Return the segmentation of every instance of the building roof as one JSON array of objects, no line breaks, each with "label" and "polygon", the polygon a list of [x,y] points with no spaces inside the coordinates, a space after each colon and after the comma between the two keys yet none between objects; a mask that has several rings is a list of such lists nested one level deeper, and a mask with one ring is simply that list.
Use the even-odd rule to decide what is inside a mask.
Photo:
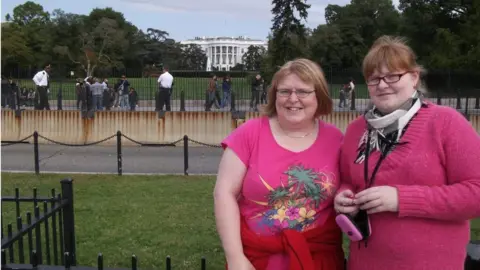
[{"label": "building roof", "polygon": [[253,39],[245,36],[231,37],[224,36],[214,37],[208,37],[202,36],[204,37],[196,37],[192,39],[183,40],[187,42],[198,41],[215,41],[223,40],[242,41],[265,42],[264,40],[258,39]]}]

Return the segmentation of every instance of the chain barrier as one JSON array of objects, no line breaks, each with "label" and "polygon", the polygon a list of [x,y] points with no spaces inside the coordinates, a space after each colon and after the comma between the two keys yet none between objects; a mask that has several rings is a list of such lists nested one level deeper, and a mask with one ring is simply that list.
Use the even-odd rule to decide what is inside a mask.
[{"label": "chain barrier", "polygon": [[[99,144],[106,141],[116,137],[116,135],[113,135],[98,141],[89,143],[81,144],[70,144],[57,141],[38,134],[38,137],[55,144],[72,147],[90,146],[94,145]],[[179,143],[183,141],[183,137],[175,141],[167,143],[156,144],[150,143],[143,143],[129,137],[123,134],[120,135],[130,141],[136,144],[144,146],[154,145],[159,146],[175,146]],[[204,143],[190,138],[187,139],[194,143],[204,146],[208,147],[221,148],[222,146],[220,145]],[[17,141],[6,143],[2,143],[1,147],[2,146],[7,146],[21,143],[33,137],[33,134],[32,134],[22,139]]]},{"label": "chain barrier", "polygon": [[142,146],[159,146],[161,147],[166,146],[164,147],[171,146],[175,146],[180,142],[184,139],[183,138],[173,142],[167,143],[153,144],[155,143],[143,143],[133,139],[123,134],[121,134],[123,137],[132,142]]},{"label": "chain barrier", "polygon": [[4,147],[12,145],[21,143],[27,140],[32,137],[33,137],[33,134],[30,135],[26,137],[21,140],[7,143],[2,143],[1,146]]},{"label": "chain barrier", "polygon": [[194,143],[204,146],[218,148],[222,148],[222,146],[220,145],[210,144],[197,141],[190,138],[188,138],[188,140]]},{"label": "chain barrier", "polygon": [[75,147],[90,146],[94,145],[99,144],[106,141],[116,137],[116,135],[113,135],[104,139],[94,142],[83,144],[71,144],[59,142],[45,137],[39,134],[38,133],[38,137],[55,144],[63,145],[64,146]]}]

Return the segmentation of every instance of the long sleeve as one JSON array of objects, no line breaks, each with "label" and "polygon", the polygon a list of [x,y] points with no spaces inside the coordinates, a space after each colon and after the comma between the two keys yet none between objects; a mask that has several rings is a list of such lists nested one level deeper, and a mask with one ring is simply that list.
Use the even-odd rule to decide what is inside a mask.
[{"label": "long sleeve", "polygon": [[467,120],[460,114],[452,109],[445,109],[443,114],[440,114],[438,118],[444,118],[443,127],[436,136],[441,136],[439,140],[439,146],[441,150],[442,161],[448,183],[440,186],[422,186],[416,185],[412,186],[400,185],[396,186],[398,190],[399,198],[399,217],[405,217],[410,216],[436,219],[441,220],[467,220],[480,216],[480,137]]},{"label": "long sleeve", "polygon": [[340,152],[339,162],[340,176],[340,186],[336,193],[349,189],[354,192],[356,191],[353,189],[353,184],[350,171],[350,167],[348,163],[348,154],[347,150],[349,149],[345,144],[345,138],[347,137],[348,129],[347,130],[346,135],[344,138]]}]

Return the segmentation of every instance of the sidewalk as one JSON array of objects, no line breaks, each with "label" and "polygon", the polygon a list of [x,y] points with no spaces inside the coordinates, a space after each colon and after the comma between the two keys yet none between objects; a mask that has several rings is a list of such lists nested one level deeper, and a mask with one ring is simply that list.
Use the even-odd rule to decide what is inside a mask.
[{"label": "sidewalk", "polygon": [[[39,155],[40,173],[53,172],[110,173],[117,173],[117,153],[116,146],[98,146],[76,147],[67,147],[56,145],[39,145]],[[123,173],[127,174],[131,173],[148,174],[183,174],[184,164],[183,147],[158,147],[124,146],[122,149],[123,169]],[[33,144],[18,144],[1,148],[1,168],[2,172],[11,171],[26,171],[35,172],[34,160]],[[189,174],[216,174],[222,151],[222,148],[196,147],[189,147]]]}]

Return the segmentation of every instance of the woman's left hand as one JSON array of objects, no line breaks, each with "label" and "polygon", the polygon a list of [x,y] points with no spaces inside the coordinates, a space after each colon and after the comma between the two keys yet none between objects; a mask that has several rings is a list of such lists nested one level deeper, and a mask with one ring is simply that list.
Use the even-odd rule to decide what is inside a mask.
[{"label": "woman's left hand", "polygon": [[387,186],[378,186],[376,187],[368,188],[356,194],[354,198],[354,203],[360,206],[360,209],[366,210],[368,214],[383,212],[398,212],[398,192],[395,187]]}]

